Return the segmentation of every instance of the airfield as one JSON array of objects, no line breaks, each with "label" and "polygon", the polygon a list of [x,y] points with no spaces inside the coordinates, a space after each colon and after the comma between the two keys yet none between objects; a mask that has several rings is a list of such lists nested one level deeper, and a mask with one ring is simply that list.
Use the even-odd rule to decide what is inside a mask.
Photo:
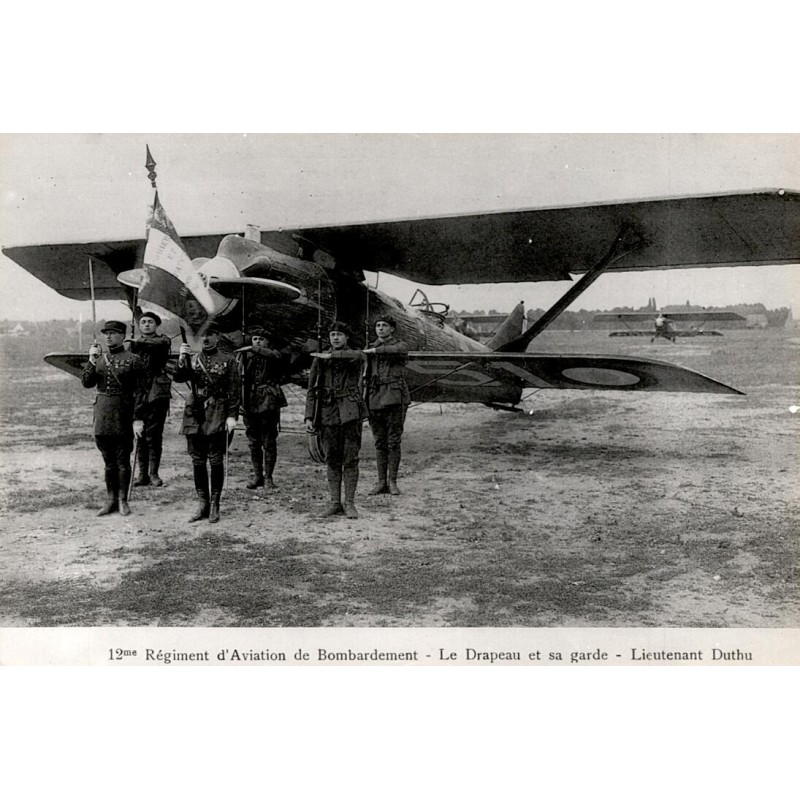
[{"label": "airfield", "polygon": [[400,477],[401,496],[366,497],[376,472],[371,433],[365,426],[356,519],[318,519],[326,500],[325,468],[310,461],[302,428],[304,391],[288,386],[275,478],[278,491],[248,491],[249,455],[243,429],[235,432],[220,524],[186,523],[195,505],[185,439],[179,435],[182,401],[174,395],[164,443],[163,488],[134,488],[130,516],[95,517],[104,499],[101,458],[92,439],[92,392],[75,379],[39,362],[22,367],[2,362],[2,435],[0,445],[0,626],[451,627],[799,627],[800,437],[800,387],[800,330],[727,330],[724,336],[681,339],[676,343],[609,337],[607,332],[547,331],[534,342],[535,351],[625,354],[667,360],[743,389],[747,396],[571,391],[533,391],[520,415],[460,404],[412,406],[408,415]]}]

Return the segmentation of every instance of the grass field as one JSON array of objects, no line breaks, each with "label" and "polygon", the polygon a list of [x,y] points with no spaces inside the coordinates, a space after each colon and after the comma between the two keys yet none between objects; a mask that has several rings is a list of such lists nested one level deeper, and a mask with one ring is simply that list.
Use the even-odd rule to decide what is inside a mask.
[{"label": "grass field", "polygon": [[181,402],[176,396],[166,433],[162,489],[136,489],[130,517],[94,517],[102,499],[101,460],[91,437],[92,395],[74,379],[41,364],[3,369],[0,452],[0,622],[7,626],[92,626],[153,625],[277,627],[298,626],[668,626],[775,627],[800,625],[798,570],[800,416],[788,410],[800,399],[800,337],[792,331],[734,331],[721,336],[650,344],[648,339],[614,339],[603,333],[548,332],[538,339],[536,350],[633,355],[671,361],[745,390],[747,397],[591,392],[535,392],[525,402],[532,414],[509,414],[461,404],[412,406],[406,427],[400,497],[365,498],[374,470],[371,433],[365,428],[358,521],[318,519],[325,499],[324,469],[308,460],[301,428],[303,392],[289,389],[290,405],[284,415],[275,493],[247,491],[249,457],[243,432],[235,434],[220,524],[187,524],[193,505],[189,464],[179,426]]}]

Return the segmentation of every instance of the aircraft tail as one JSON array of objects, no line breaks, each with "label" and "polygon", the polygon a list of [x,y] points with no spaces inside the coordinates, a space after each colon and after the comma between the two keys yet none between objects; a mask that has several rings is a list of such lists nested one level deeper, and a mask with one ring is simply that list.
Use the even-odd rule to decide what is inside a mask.
[{"label": "aircraft tail", "polygon": [[520,301],[498,328],[491,339],[486,343],[489,350],[497,350],[519,338],[523,334],[524,318],[524,303]]}]

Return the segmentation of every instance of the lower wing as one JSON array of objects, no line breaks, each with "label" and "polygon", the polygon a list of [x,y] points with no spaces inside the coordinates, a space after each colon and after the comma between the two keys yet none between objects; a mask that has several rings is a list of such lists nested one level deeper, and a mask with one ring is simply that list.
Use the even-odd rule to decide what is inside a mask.
[{"label": "lower wing", "polygon": [[743,395],[741,391],[694,371],[661,361],[623,356],[538,354],[532,353],[496,353],[414,352],[409,354],[409,386],[414,400],[419,392],[427,397],[432,389],[439,387],[451,393],[460,389],[467,390],[511,384],[520,388],[641,391],[696,392]]}]

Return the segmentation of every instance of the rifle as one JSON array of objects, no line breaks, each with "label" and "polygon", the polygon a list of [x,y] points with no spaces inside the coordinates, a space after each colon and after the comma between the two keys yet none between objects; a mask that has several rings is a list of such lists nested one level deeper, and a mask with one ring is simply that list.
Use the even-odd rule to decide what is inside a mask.
[{"label": "rifle", "polygon": [[[326,459],[321,437],[322,398],[323,380],[323,366],[318,360],[316,364],[317,368],[315,386],[308,389],[314,391],[314,400],[312,421],[314,432],[307,434],[307,447],[312,460],[318,463],[325,463]],[[318,315],[317,328],[318,352],[322,352],[321,288],[321,280],[318,280]]]}]

